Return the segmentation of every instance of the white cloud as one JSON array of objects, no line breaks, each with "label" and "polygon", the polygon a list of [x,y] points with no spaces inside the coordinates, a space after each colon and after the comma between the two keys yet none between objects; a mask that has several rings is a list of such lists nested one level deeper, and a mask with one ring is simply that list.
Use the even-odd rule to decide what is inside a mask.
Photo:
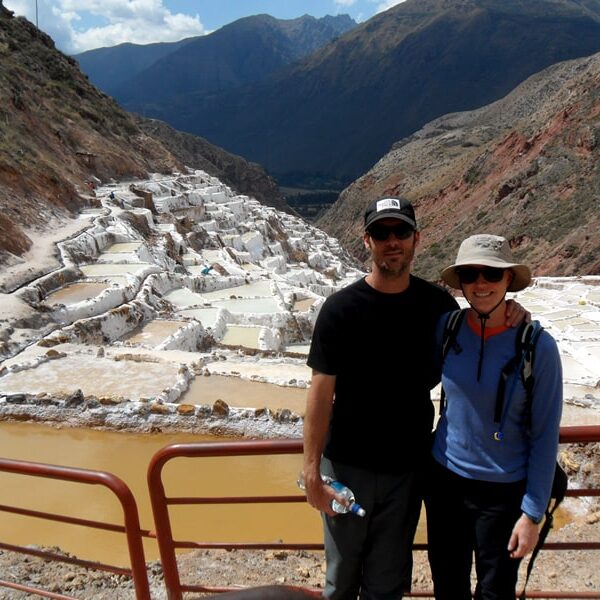
[{"label": "white cloud", "polygon": [[390,8],[404,2],[406,0],[384,0],[378,4],[376,12],[379,13],[389,9]]},{"label": "white cloud", "polygon": [[339,6],[351,6],[355,4],[357,0],[334,0],[334,3]]},{"label": "white cloud", "polygon": [[[156,42],[169,42],[207,33],[198,16],[193,16],[180,13],[173,13],[163,5],[163,0],[38,0],[39,27],[53,38],[58,48],[68,53],[76,53],[103,46],[112,46],[125,42],[144,44]],[[35,0],[4,0],[5,6],[17,14],[25,16],[31,21],[35,23]]]}]

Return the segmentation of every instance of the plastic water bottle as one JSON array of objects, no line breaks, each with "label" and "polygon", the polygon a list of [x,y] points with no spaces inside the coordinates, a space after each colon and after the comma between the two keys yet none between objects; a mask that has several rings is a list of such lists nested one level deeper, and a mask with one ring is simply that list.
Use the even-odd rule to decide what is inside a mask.
[{"label": "plastic water bottle", "polygon": [[[341,496],[349,502],[348,507],[334,499],[332,500],[331,505],[332,509],[337,513],[342,514],[350,513],[355,514],[361,517],[365,517],[366,511],[356,502],[354,493],[346,486],[329,476],[321,474],[322,481],[329,485],[335,491],[337,495]],[[297,482],[298,487],[305,492],[306,487],[305,484],[304,473],[300,473]]]}]

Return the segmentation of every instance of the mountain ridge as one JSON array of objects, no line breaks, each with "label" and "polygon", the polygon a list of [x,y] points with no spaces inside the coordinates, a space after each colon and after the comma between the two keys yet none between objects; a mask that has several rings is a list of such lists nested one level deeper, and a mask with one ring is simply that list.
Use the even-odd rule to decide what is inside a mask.
[{"label": "mountain ridge", "polygon": [[401,140],[369,171],[343,191],[338,200],[317,224],[336,237],[357,256],[367,259],[362,244],[362,213],[369,201],[383,195],[405,195],[414,202],[423,235],[414,272],[437,281],[441,267],[451,263],[460,241],[469,235],[486,231],[508,237],[517,258],[533,266],[535,275],[580,275],[600,273],[600,240],[597,234],[600,222],[600,53],[590,57],[559,63],[529,78],[504,98],[477,110],[446,115],[431,122],[414,134]]},{"label": "mountain ridge", "polygon": [[[110,92],[120,104],[129,110],[144,113],[159,102],[174,96],[197,92],[209,93],[233,88],[257,81],[313,51],[354,26],[355,22],[347,15],[327,16],[320,19],[307,15],[294,19],[283,20],[264,14],[239,19],[207,35],[199,36],[174,44],[172,51],[167,52],[117,85],[110,85]],[[82,67],[101,88],[101,73],[91,70],[87,55],[82,55]],[[107,56],[115,51],[104,49],[94,51],[97,57]],[[135,50],[142,55],[145,48],[141,47]],[[157,51],[152,45],[148,51]],[[111,56],[111,62],[118,58]]]},{"label": "mountain ridge", "polygon": [[408,0],[363,23],[321,49],[260,82],[239,87],[235,91],[207,94],[199,93],[173,98],[170,105],[155,103],[145,113],[169,122],[179,129],[203,135],[207,139],[262,165],[282,184],[291,185],[313,180],[330,182],[343,187],[370,168],[399,139],[411,134],[429,121],[449,112],[472,109],[500,98],[532,74],[558,61],[589,55],[600,50],[600,2],[593,0],[581,4],[573,1],[534,0],[530,3],[492,0]]}]

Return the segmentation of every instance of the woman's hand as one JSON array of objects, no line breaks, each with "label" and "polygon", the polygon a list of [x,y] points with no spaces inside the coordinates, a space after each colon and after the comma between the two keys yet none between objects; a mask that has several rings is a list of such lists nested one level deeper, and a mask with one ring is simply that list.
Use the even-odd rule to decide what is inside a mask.
[{"label": "woman's hand", "polygon": [[533,522],[527,515],[523,514],[517,521],[513,529],[508,545],[508,549],[511,558],[517,559],[522,558],[532,551],[538,541],[539,535],[539,525]]}]

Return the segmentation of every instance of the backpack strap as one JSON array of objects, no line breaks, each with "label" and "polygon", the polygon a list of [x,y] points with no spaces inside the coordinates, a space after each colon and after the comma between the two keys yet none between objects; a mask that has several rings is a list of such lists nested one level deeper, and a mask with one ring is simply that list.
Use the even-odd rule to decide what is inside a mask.
[{"label": "backpack strap", "polygon": [[531,413],[534,383],[533,368],[535,353],[535,346],[543,328],[539,321],[535,320],[528,323],[524,322],[520,325],[515,338],[515,354],[505,365],[501,371],[497,391],[494,415],[494,422],[499,426],[493,437],[498,441],[503,439],[502,429],[505,397],[508,403],[513,395],[517,379],[513,379],[508,395],[506,393],[506,387],[510,375],[518,368],[526,394],[526,427],[529,428],[531,423]]},{"label": "backpack strap", "polygon": [[[463,351],[456,339],[458,332],[468,309],[457,309],[449,313],[444,327],[442,343],[442,360],[444,360],[452,347],[457,355]],[[446,394],[442,385],[440,396],[439,415],[444,411]]]}]

